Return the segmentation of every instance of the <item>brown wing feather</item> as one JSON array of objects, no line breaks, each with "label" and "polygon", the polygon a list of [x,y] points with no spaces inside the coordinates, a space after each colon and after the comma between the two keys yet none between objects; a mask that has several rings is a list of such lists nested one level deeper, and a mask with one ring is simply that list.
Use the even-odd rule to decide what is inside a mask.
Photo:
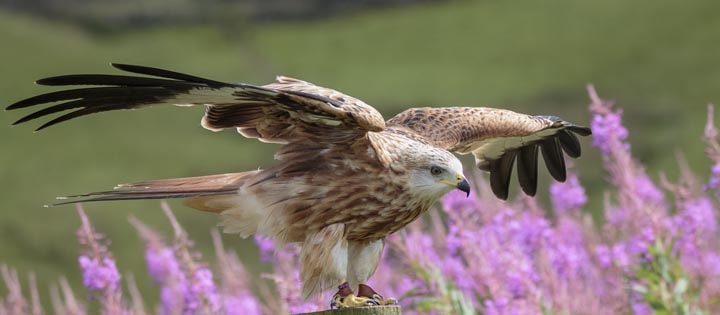
[{"label": "brown wing feather", "polygon": [[477,107],[454,108],[415,108],[404,111],[391,119],[386,123],[389,129],[404,133],[411,132],[433,145],[461,154],[473,153],[478,167],[483,170],[491,172],[491,186],[496,196],[506,200],[508,193],[508,185],[512,169],[512,164],[516,157],[518,162],[518,177],[522,190],[529,195],[534,195],[537,187],[537,164],[538,146],[541,150],[547,167],[550,173],[556,180],[564,181],[566,172],[563,151],[569,156],[575,158],[581,156],[581,147],[576,135],[586,136],[591,134],[591,129],[576,125],[554,116],[532,116],[501,109]]},{"label": "brown wing feather", "polygon": [[301,139],[322,142],[340,142],[355,138],[369,131],[382,131],[385,126],[383,117],[372,107],[358,100],[333,90],[321,87],[300,80],[279,77],[277,83],[261,86],[240,83],[236,84],[221,82],[161,69],[133,65],[113,64],[115,68],[137,74],[147,75],[152,77],[120,75],[86,74],[57,76],[38,80],[37,84],[53,86],[87,85],[94,86],[47,93],[19,101],[6,108],[10,110],[60,102],[20,118],[15,124],[22,123],[59,112],[70,111],[40,126],[39,130],[70,119],[106,111],[133,109],[160,104],[171,104],[181,106],[206,105],[207,109],[201,124],[206,128],[215,131],[227,128],[237,128],[241,134],[264,141],[285,143]]},{"label": "brown wing feather", "polygon": [[256,174],[261,171],[248,171],[250,172],[224,174],[170,179],[152,180],[119,185],[113,190],[95,192],[58,198],[67,200],[53,205],[59,205],[73,203],[97,201],[151,199],[183,198],[220,195],[236,194],[238,189],[248,177]]}]

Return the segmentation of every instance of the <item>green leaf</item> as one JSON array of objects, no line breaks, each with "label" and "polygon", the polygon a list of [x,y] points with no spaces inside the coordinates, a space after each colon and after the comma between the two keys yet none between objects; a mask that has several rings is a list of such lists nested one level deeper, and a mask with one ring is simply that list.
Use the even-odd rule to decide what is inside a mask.
[{"label": "green leaf", "polygon": [[639,284],[635,284],[631,286],[632,290],[641,294],[646,294],[648,293],[648,289],[643,285]]},{"label": "green leaf", "polygon": [[689,282],[685,277],[681,278],[676,282],[675,287],[673,292],[675,296],[680,296],[684,294],[687,290]]}]

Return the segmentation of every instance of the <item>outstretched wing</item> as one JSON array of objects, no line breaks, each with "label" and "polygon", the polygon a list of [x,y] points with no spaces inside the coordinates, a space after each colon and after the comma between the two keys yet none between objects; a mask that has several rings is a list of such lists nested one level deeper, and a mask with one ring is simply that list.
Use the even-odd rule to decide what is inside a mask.
[{"label": "outstretched wing", "polygon": [[20,119],[13,124],[18,124],[56,113],[70,111],[41,125],[37,131],[70,119],[100,112],[138,108],[162,104],[170,104],[182,106],[206,105],[207,109],[202,121],[203,127],[215,131],[227,128],[236,128],[242,135],[268,142],[284,143],[308,139],[318,142],[341,142],[361,135],[368,131],[380,131],[384,129],[384,120],[379,112],[363,102],[333,90],[317,86],[304,81],[279,76],[277,82],[264,86],[220,82],[166,70],[134,65],[112,64],[115,68],[144,76],[96,74],[81,74],[57,76],[38,80],[37,84],[51,86],[65,86],[84,85],[93,87],[68,89],[40,95],[23,100],[9,106],[8,111],[43,104],[53,104]]},{"label": "outstretched wing", "polygon": [[591,134],[590,128],[576,125],[554,116],[533,116],[500,109],[475,107],[462,107],[460,108],[417,108],[409,109],[392,118],[386,123],[390,129],[406,130],[416,134],[433,145],[461,154],[473,153],[479,169],[490,172],[491,189],[498,198],[507,199],[510,179],[514,162],[517,158],[518,179],[523,191],[530,196],[535,195],[537,187],[537,177],[538,151],[541,151],[548,170],[553,178],[559,181],[566,180],[566,168],[562,151],[574,158],[581,156],[581,146],[576,135],[586,136]]}]

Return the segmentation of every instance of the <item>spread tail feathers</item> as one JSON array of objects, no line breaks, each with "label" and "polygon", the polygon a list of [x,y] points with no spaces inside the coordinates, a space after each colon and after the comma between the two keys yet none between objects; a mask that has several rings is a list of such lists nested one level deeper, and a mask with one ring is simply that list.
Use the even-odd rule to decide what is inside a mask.
[{"label": "spread tail feathers", "polygon": [[193,208],[205,211],[217,212],[216,208],[203,206],[203,202],[197,202],[207,196],[228,195],[234,195],[249,175],[257,174],[260,170],[247,172],[170,179],[152,180],[118,185],[113,190],[90,193],[57,198],[68,200],[53,204],[52,206],[83,202],[122,200],[159,199],[176,198],[190,198],[184,203]]}]

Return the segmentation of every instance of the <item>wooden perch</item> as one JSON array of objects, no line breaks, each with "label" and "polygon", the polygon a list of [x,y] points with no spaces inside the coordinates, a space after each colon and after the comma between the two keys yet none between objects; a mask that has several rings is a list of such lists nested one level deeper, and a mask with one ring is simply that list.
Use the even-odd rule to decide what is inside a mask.
[{"label": "wooden perch", "polygon": [[343,309],[329,310],[315,312],[296,314],[293,315],[401,315],[401,307],[398,305],[389,305],[387,306],[373,306],[369,307],[347,308]]}]

